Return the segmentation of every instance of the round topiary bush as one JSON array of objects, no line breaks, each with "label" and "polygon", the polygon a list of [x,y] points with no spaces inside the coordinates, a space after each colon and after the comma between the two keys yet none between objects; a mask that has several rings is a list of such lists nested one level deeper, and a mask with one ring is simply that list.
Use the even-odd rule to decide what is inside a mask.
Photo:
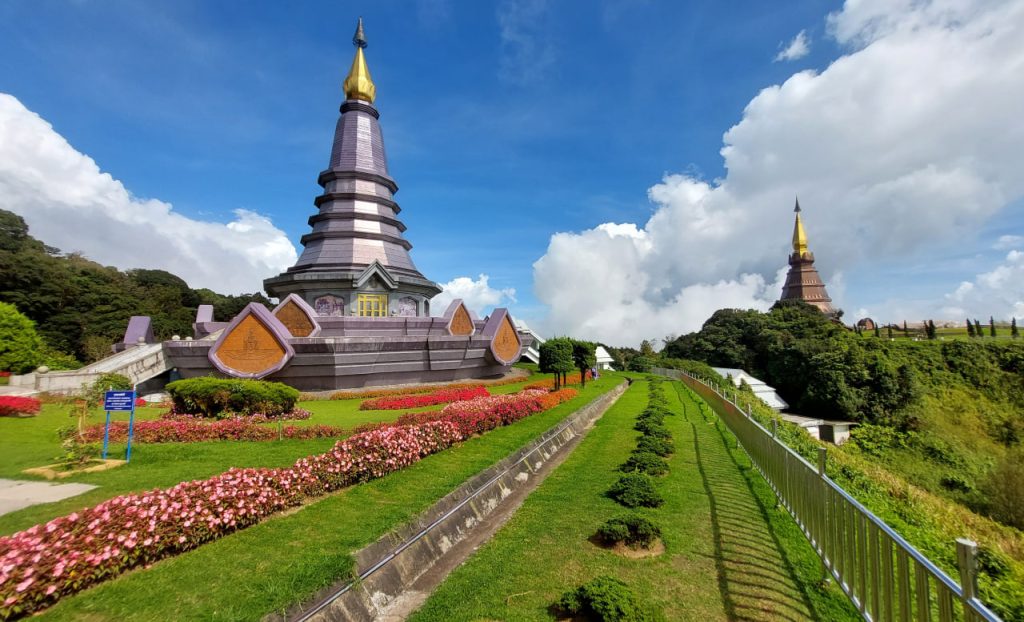
[{"label": "round topiary bush", "polygon": [[619,470],[623,472],[641,472],[653,476],[658,476],[663,475],[669,472],[669,466],[667,462],[658,455],[652,452],[639,450],[639,448],[630,455],[626,462],[619,467]]},{"label": "round topiary bush", "polygon": [[613,545],[621,543],[634,548],[641,547],[646,548],[651,546],[661,535],[660,528],[648,519],[636,514],[629,514],[608,520],[597,529],[596,538],[605,545]]},{"label": "round topiary bush", "polygon": [[626,583],[607,576],[600,576],[587,583],[564,594],[554,607],[567,617],[607,622],[654,622],[663,618],[646,610]]},{"label": "round topiary bush", "polygon": [[674,451],[673,443],[667,439],[648,436],[645,435],[640,437],[637,444],[637,451],[643,451],[650,452],[659,456],[664,457],[671,455]]},{"label": "round topiary bush", "polygon": [[626,507],[659,507],[664,501],[663,497],[656,491],[652,477],[643,473],[636,472],[623,475],[607,492],[610,497]]},{"label": "round topiary bush", "polygon": [[292,411],[300,395],[299,391],[282,383],[267,381],[202,377],[175,381],[166,385],[166,390],[173,401],[175,412],[217,418],[233,415],[249,415],[260,413],[270,417],[279,416]]}]

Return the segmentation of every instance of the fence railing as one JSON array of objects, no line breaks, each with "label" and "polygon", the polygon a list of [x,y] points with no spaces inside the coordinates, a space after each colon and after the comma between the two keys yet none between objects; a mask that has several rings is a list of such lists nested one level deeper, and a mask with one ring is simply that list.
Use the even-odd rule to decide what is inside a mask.
[{"label": "fence railing", "polygon": [[819,448],[815,466],[790,448],[752,417],[750,404],[745,410],[736,403],[738,393],[733,386],[722,386],[684,371],[656,368],[653,373],[681,380],[701,396],[717,402],[719,415],[777,496],[780,504],[790,513],[821,559],[825,579],[833,578],[866,620],[930,622],[975,621],[1001,622],[1000,618],[986,607],[977,597],[977,545],[969,540],[959,538],[956,542],[960,581],[953,579],[826,475],[827,449]]}]

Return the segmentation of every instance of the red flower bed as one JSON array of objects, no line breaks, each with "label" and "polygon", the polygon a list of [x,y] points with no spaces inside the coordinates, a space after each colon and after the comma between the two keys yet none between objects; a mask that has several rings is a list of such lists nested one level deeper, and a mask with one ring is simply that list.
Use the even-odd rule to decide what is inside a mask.
[{"label": "red flower bed", "polygon": [[578,392],[572,389],[564,389],[554,393],[542,390],[531,390],[509,395],[488,396],[450,404],[440,411],[415,413],[410,413],[402,416],[396,421],[396,425],[414,425],[432,421],[445,421],[453,423],[466,438],[475,434],[481,434],[500,426],[510,424],[532,414],[551,408],[576,396]]},{"label": "red flower bed", "polygon": [[[536,389],[554,389],[554,379],[553,377],[526,385],[523,390]],[[574,373],[568,373],[566,376],[566,380],[562,385],[577,384],[581,384],[581,379],[579,371]],[[589,370],[586,373],[586,377],[589,381],[591,378],[591,374]]]},{"label": "red flower bed", "polygon": [[0,378],[6,378],[11,376],[13,372],[7,371],[0,371]]},{"label": "red flower bed", "polygon": [[[381,397],[393,397],[405,395],[428,393],[441,390],[450,390],[470,388],[482,386],[492,387],[518,383],[523,381],[523,377],[512,377],[490,382],[485,385],[479,382],[469,382],[453,383],[442,385],[423,385],[401,388],[379,389],[347,390],[331,393],[330,400],[366,399]],[[317,398],[312,393],[302,398],[312,400]]]},{"label": "red flower bed", "polygon": [[[409,425],[388,425],[356,434],[338,443],[326,453],[300,459],[291,468],[236,468],[208,479],[181,483],[171,488],[124,495],[0,539],[0,619],[20,617],[54,604],[60,597],[74,593],[129,570],[192,549],[204,543],[256,523],[271,514],[301,504],[304,500],[396,471],[482,431],[522,417],[575,395],[573,390],[555,393],[484,397],[466,402],[455,402],[441,411],[422,414],[446,418]],[[489,413],[489,427],[478,425],[482,413]]]},{"label": "red flower bed", "polygon": [[[234,413],[220,420],[232,420],[243,421],[251,423],[264,423],[281,420],[308,420],[313,415],[310,411],[300,408],[295,408],[291,411],[278,415],[268,415],[263,413],[241,414]],[[208,417],[196,414],[182,413],[178,412],[172,407],[169,411],[160,415],[161,419],[176,421],[193,421],[198,422],[212,420]]]},{"label": "red flower bed", "polygon": [[8,396],[0,396],[0,416],[36,415],[40,411],[41,403],[38,399],[28,397]]},{"label": "red flower bed", "polygon": [[361,403],[359,410],[395,410],[428,406],[468,400],[491,395],[483,385],[475,385],[467,388],[443,389],[425,394],[416,394],[401,396],[392,396],[366,400]]},{"label": "red flower bed", "polygon": [[[133,441],[143,443],[195,442],[224,440],[241,441],[265,441],[278,439],[278,432],[275,428],[258,425],[242,418],[221,420],[208,423],[184,420],[168,420],[138,421],[134,424]],[[284,437],[296,439],[309,439],[342,436],[343,428],[321,425],[307,427],[287,426],[281,430]],[[123,421],[111,423],[109,437],[112,442],[122,442],[127,440],[128,423]],[[102,442],[104,434],[104,424],[98,424],[86,428],[83,432],[83,439],[87,442]]]}]

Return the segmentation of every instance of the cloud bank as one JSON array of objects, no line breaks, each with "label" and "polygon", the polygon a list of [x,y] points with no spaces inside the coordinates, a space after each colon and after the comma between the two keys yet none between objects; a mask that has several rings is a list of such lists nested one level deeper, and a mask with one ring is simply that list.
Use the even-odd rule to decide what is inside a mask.
[{"label": "cloud bank", "polygon": [[550,308],[543,328],[550,332],[586,336],[614,344],[637,344],[642,338],[697,330],[713,309],[725,307],[763,308],[781,294],[777,276],[788,252],[794,194],[800,197],[811,245],[833,297],[840,306],[862,306],[836,293],[834,275],[886,258],[894,261],[919,249],[935,249],[974,234],[983,223],[1024,192],[1024,127],[1019,118],[1024,105],[1024,83],[1018,76],[1024,61],[1024,2],[941,0],[849,0],[842,10],[827,17],[828,32],[847,52],[820,72],[797,72],[782,84],[763,89],[747,104],[741,120],[725,133],[722,154],[728,175],[712,183],[683,173],[667,175],[647,192],[655,210],[646,224],[606,223],[587,231],[553,234],[545,255],[534,264],[534,286],[538,298]]},{"label": "cloud bank", "polygon": [[225,223],[195,220],[174,211],[170,204],[154,199],[142,199],[132,196],[122,183],[100,170],[96,162],[73,148],[52,126],[11,95],[0,93],[0,207],[23,216],[33,236],[66,252],[80,252],[93,261],[123,269],[142,268],[167,270],[181,277],[193,288],[208,288],[221,293],[262,292],[262,279],[276,274],[294,264],[298,255],[287,236],[264,216],[244,209],[235,209],[235,220]]},{"label": "cloud bank", "polygon": [[516,290],[512,288],[494,289],[489,284],[489,276],[481,273],[476,280],[469,277],[457,277],[446,283],[442,284],[443,291],[430,301],[432,315],[440,315],[446,310],[451,301],[458,298],[462,300],[468,308],[482,317],[490,312],[493,308],[515,303]]}]

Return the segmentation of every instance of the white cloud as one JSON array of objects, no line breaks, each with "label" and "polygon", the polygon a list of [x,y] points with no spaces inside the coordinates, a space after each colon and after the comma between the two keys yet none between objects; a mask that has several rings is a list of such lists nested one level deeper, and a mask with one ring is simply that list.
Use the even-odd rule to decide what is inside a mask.
[{"label": "white cloud", "polygon": [[1018,249],[1024,247],[1024,236],[1016,235],[1001,235],[993,246],[994,249],[999,250],[1005,250]]},{"label": "white cloud", "polygon": [[947,306],[943,307],[944,317],[961,318],[967,316],[985,318],[992,316],[999,320],[1007,320],[1011,317],[1024,318],[1024,252],[1011,249],[1003,261],[990,271],[977,275],[973,281],[963,281],[956,290],[946,296]]},{"label": "white cloud", "polygon": [[785,47],[780,43],[780,50],[774,58],[774,62],[791,61],[800,59],[806,56],[810,51],[810,42],[805,30],[801,30]]},{"label": "white cloud", "polygon": [[[837,294],[831,280],[841,270],[849,273],[884,258],[895,262],[920,250],[948,248],[948,242],[968,238],[1012,200],[1024,196],[1024,154],[1019,147],[1024,141],[1024,81],[1017,79],[1024,62],[1024,3],[952,0],[849,0],[841,12],[829,16],[829,33],[850,50],[820,73],[804,71],[758,93],[746,106],[742,119],[725,133],[722,153],[728,175],[712,183],[683,174],[668,175],[648,193],[656,209],[646,224],[607,224],[584,232],[554,234],[545,255],[533,265],[537,297],[550,308],[545,324],[550,330],[634,345],[647,336],[696,330],[712,309],[732,306],[761,308],[779,294],[763,283],[785,259],[791,230],[793,196],[799,194],[812,250],[817,252],[817,265],[835,298],[852,309],[864,305]],[[993,304],[991,314],[1010,311]]]},{"label": "white cloud", "polygon": [[497,15],[501,41],[500,76],[512,85],[521,86],[535,80],[544,74],[554,61],[554,47],[544,31],[544,20],[550,8],[548,0],[502,0],[497,8]]},{"label": "white cloud", "polygon": [[79,252],[99,263],[124,269],[139,268],[164,269],[181,277],[194,288],[206,287],[221,293],[262,292],[262,279],[275,275],[295,263],[297,255],[287,236],[265,217],[245,209],[236,209],[233,222],[223,223],[194,220],[175,212],[170,204],[154,199],[142,199],[132,196],[122,183],[102,171],[92,159],[76,150],[41,117],[25,108],[17,98],[0,92],[0,207],[23,216],[33,236],[66,252]]},{"label": "white cloud", "polygon": [[461,298],[467,307],[481,317],[487,314],[495,307],[515,303],[516,290],[512,288],[494,289],[489,284],[489,276],[481,273],[476,281],[469,277],[457,277],[442,285],[443,291],[431,300],[431,310],[434,315],[440,315],[445,311],[453,299]]}]

